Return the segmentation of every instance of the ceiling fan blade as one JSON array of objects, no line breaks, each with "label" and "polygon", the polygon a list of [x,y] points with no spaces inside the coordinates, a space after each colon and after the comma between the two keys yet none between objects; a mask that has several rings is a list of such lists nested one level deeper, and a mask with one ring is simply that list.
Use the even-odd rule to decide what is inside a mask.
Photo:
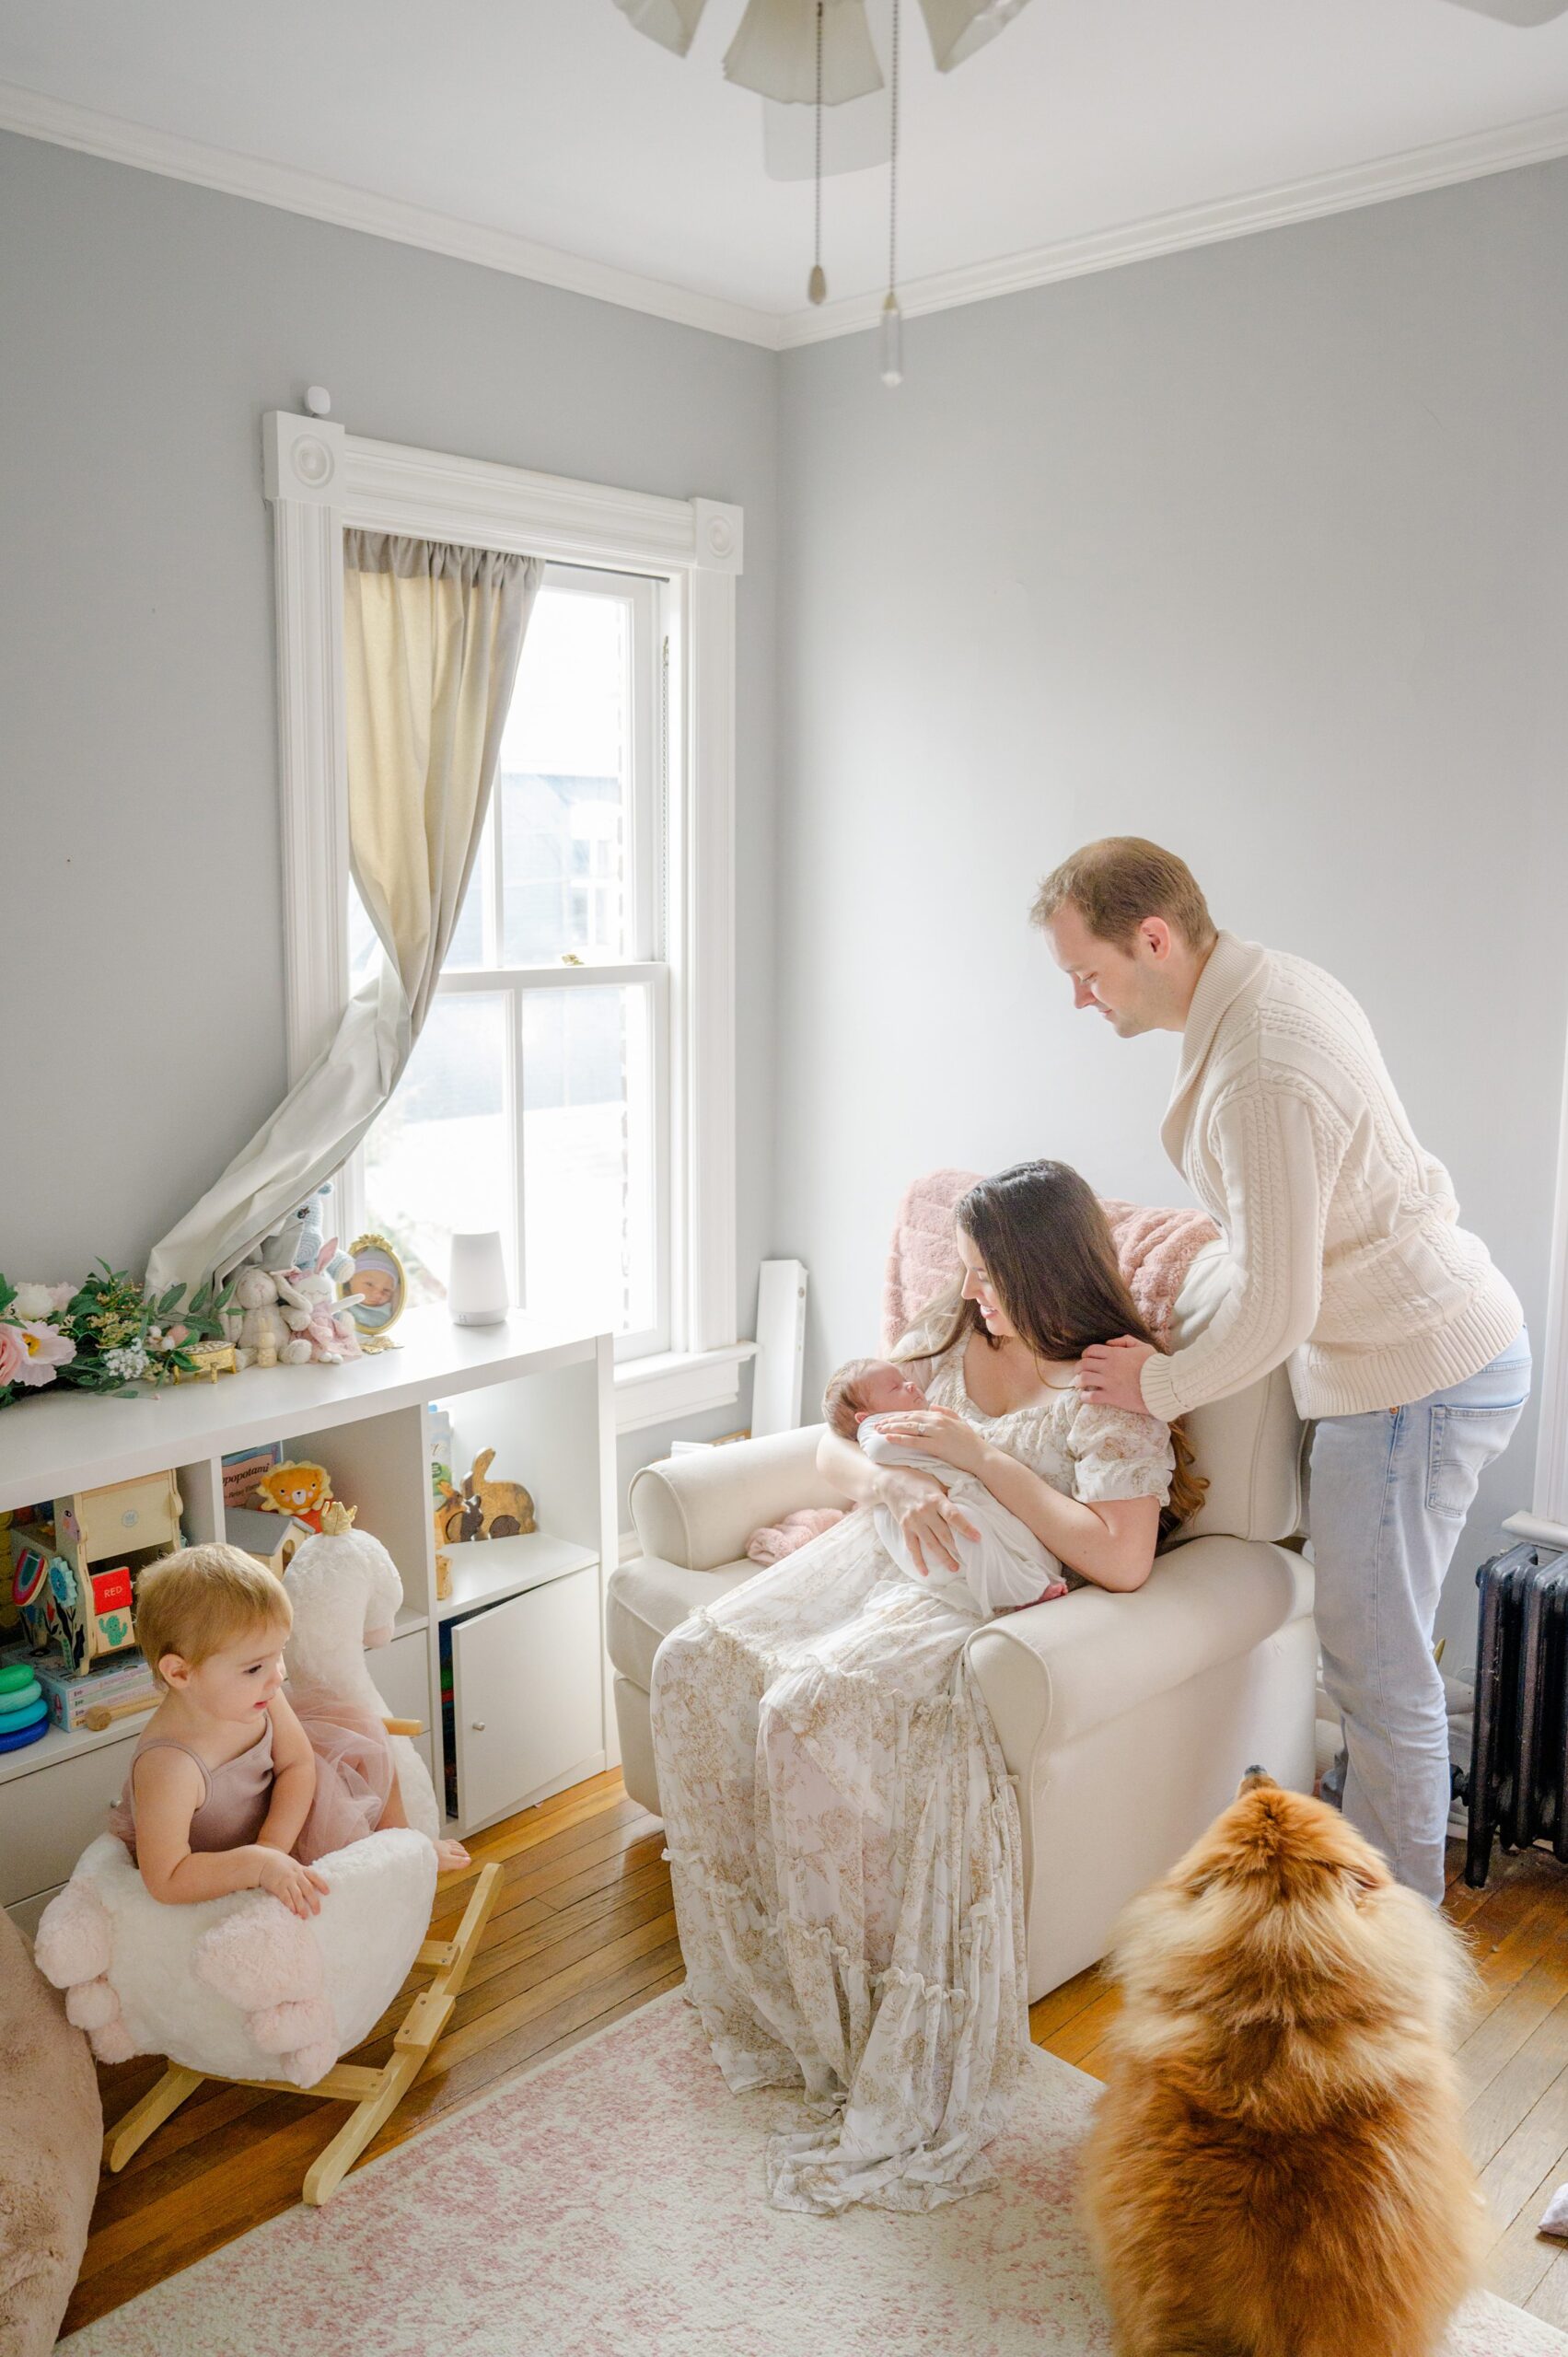
[{"label": "ceiling fan blade", "polygon": [[1547,23],[1568,12],[1568,0],[1451,0],[1451,4],[1519,28],[1531,27]]},{"label": "ceiling fan blade", "polygon": [[920,0],[936,65],[946,74],[1001,32],[1019,12],[1027,0]]},{"label": "ceiling fan blade", "polygon": [[686,56],[705,5],[705,0],[615,0],[615,4],[638,29],[678,55]]},{"label": "ceiling fan blade", "polygon": [[[815,99],[818,17],[816,0],[751,0],[722,64],[726,78],[778,102],[810,105]],[[822,99],[829,107],[861,98],[882,87],[883,78],[866,21],[864,0],[826,0],[822,22]]]}]

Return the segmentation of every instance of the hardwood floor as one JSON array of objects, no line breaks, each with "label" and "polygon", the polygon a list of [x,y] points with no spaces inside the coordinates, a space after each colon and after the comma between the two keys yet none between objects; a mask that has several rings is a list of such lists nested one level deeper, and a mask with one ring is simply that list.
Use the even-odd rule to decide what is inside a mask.
[{"label": "hardwood floor", "polygon": [[[451,2028],[403,2104],[368,2150],[373,2157],[521,2066],[536,2063],[679,1983],[682,1975],[660,1827],[609,1773],[480,1835],[471,1845],[476,1863],[501,1862],[504,1887]],[[1469,1931],[1482,1987],[1477,2015],[1463,2051],[1471,2145],[1495,2223],[1490,2281],[1498,2292],[1568,2331],[1568,2247],[1539,2239],[1534,2224],[1548,2194],[1568,2176],[1568,1871],[1535,1852],[1500,1863],[1485,1893],[1451,1880],[1447,1911]],[[240,2088],[206,2085],[157,2133],[120,2177],[102,2179],[90,2240],[64,2329],[80,2326],[295,2202],[307,2166],[343,2119],[341,2107]],[[1034,2042],[1098,2076],[1117,2000],[1092,1970],[1039,2002],[1029,2015]],[[141,2061],[100,2071],[106,2119],[111,2122],[144,2094],[160,2066]],[[441,1895],[437,1931],[455,1929],[467,1887],[457,1882]],[[385,2024],[354,2059],[379,2062],[390,2041]]]}]

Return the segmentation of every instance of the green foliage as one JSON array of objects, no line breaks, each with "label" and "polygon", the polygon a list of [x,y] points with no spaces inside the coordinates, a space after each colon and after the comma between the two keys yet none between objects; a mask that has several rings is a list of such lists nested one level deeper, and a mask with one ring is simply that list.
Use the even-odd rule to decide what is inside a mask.
[{"label": "green foliage", "polygon": [[[176,1283],[155,1296],[138,1280],[101,1260],[65,1304],[45,1321],[53,1332],[75,1343],[75,1356],[58,1366],[52,1385],[29,1386],[27,1389],[77,1388],[102,1395],[129,1397],[196,1371],[195,1344],[223,1338],[222,1316],[232,1299],[233,1284],[207,1281],[184,1303],[185,1287]],[[17,1286],[0,1274],[0,1323],[4,1323],[17,1298]],[[24,1386],[0,1386],[0,1407],[23,1395]]]}]

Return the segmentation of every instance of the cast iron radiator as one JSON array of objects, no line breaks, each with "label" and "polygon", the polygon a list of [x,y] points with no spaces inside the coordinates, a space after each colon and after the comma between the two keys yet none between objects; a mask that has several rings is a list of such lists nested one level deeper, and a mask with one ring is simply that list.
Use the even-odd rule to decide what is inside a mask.
[{"label": "cast iron radiator", "polygon": [[1490,1560],[1477,1573],[1480,1601],[1466,1880],[1474,1888],[1485,1885],[1495,1836],[1507,1852],[1549,1839],[1558,1858],[1568,1864],[1568,1713],[1565,1709],[1565,1667],[1568,1664],[1568,1551],[1526,1542]]}]

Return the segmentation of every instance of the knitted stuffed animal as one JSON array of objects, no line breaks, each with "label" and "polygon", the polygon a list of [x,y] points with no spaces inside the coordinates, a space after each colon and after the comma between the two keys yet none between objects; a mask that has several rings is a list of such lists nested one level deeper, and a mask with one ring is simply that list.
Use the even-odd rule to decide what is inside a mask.
[{"label": "knitted stuffed animal", "polygon": [[278,1279],[261,1266],[243,1267],[235,1282],[234,1306],[242,1315],[237,1339],[236,1357],[240,1367],[308,1363],[311,1356],[311,1343],[293,1333],[279,1306]]},{"label": "knitted stuffed animal", "polygon": [[314,1267],[301,1267],[275,1278],[284,1318],[296,1336],[309,1342],[311,1360],[333,1364],[362,1354],[352,1314],[337,1305],[335,1283],[330,1271],[336,1255],[336,1238],[322,1246]]},{"label": "knitted stuffed animal", "polygon": [[324,1206],[331,1192],[330,1182],[324,1182],[290,1212],[277,1228],[256,1249],[261,1265],[276,1274],[324,1266],[329,1275],[340,1281],[352,1271],[352,1259],[338,1251],[335,1237],[323,1259]]}]

